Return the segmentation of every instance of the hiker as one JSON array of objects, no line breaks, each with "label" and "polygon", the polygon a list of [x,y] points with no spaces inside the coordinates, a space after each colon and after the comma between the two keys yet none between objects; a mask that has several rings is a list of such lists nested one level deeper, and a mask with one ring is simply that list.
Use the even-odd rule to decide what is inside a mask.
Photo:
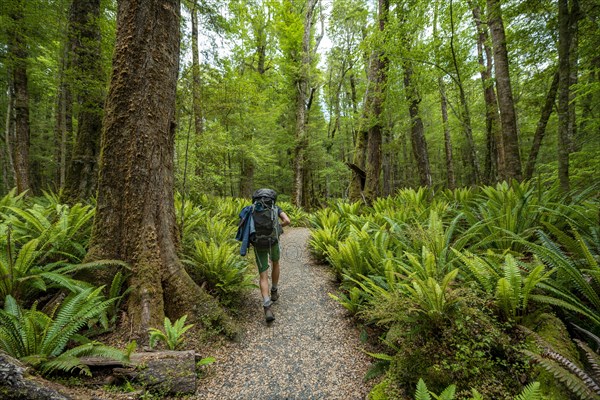
[{"label": "hiker", "polygon": [[[276,205],[277,193],[271,189],[257,189],[252,196],[252,205],[244,207],[240,213],[240,222],[236,238],[243,243],[239,251],[242,256],[246,255],[250,243],[254,249],[256,262],[259,272],[259,284],[263,302],[265,318],[268,323],[276,319],[271,309],[272,302],[279,300],[278,285],[280,270],[280,250],[279,237],[283,232],[282,227],[290,224],[290,219],[282,209]],[[272,265],[272,284],[270,290],[268,277],[269,259]]]}]

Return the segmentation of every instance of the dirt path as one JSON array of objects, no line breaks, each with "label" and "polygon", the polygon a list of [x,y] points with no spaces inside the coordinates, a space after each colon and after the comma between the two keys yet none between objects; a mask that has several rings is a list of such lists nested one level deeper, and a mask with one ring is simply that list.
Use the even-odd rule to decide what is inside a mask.
[{"label": "dirt path", "polygon": [[324,266],[313,265],[310,259],[307,246],[309,231],[303,228],[287,229],[282,238],[281,276],[279,286],[280,300],[272,306],[277,320],[268,326],[265,322],[258,288],[254,291],[242,316],[243,336],[238,343],[230,343],[211,354],[218,360],[211,367],[209,375],[200,382],[196,398],[205,399],[364,399],[369,390],[362,380],[371,360],[360,349],[359,332],[353,325],[344,309],[326,294],[337,290],[331,272]]}]

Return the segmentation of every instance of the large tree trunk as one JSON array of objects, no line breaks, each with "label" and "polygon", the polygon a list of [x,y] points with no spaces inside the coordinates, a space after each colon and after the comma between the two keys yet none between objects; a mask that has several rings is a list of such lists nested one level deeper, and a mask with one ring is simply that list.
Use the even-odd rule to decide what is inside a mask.
[{"label": "large tree trunk", "polygon": [[31,190],[29,157],[30,137],[29,112],[29,99],[27,69],[27,49],[23,14],[24,4],[23,0],[15,0],[12,4],[9,16],[12,19],[13,27],[9,38],[8,47],[9,58],[12,63],[11,67],[12,75],[13,92],[15,99],[14,105],[15,109],[15,133],[12,158],[16,181],[17,192],[20,193]]},{"label": "large tree trunk", "polygon": [[559,74],[557,71],[553,76],[553,80],[547,95],[536,129],[525,172],[525,179],[529,180],[532,178],[535,167],[535,165],[542,141],[545,135],[547,124],[554,107],[559,83]]},{"label": "large tree trunk", "polygon": [[509,71],[509,64],[507,47],[500,3],[500,0],[487,0],[488,14],[488,23],[490,27],[493,46],[496,84],[502,130],[505,159],[505,174],[502,178],[509,180],[513,179],[521,180],[522,176],[516,116]]},{"label": "large tree trunk", "polygon": [[[104,87],[105,80],[101,62],[100,0],[74,0],[71,5],[69,25],[69,39],[72,45],[70,57],[70,69],[74,79],[72,83],[79,105],[77,132],[75,144],[66,177],[65,186],[65,200],[72,203],[89,198],[95,195],[97,180],[99,150],[99,145],[102,128],[103,107],[105,98]],[[64,137],[61,143],[65,142]]]},{"label": "large tree trunk", "polygon": [[505,177],[505,159],[503,139],[500,127],[500,120],[497,100],[492,78],[493,61],[492,50],[488,43],[488,33],[486,25],[482,23],[480,7],[471,3],[470,1],[470,5],[478,34],[477,44],[478,56],[478,62],[481,67],[481,78],[484,94],[484,98],[486,110],[486,160],[484,176],[486,183],[490,184],[497,181],[498,177]]},{"label": "large tree trunk", "polygon": [[[174,150],[176,86],[179,63],[179,0],[122,0],[118,2],[117,39],[113,62],[113,71],[106,109],[102,139],[102,154],[96,215],[88,259],[110,258],[124,260],[130,264],[132,275],[128,284],[132,288],[128,304],[128,314],[133,336],[146,342],[148,328],[161,326],[165,315],[173,319],[188,313],[194,320],[201,316],[203,321],[221,322],[228,333],[234,333],[231,323],[214,300],[189,277],[177,256],[177,231],[174,206]],[[96,273],[96,282],[109,278]]]}]

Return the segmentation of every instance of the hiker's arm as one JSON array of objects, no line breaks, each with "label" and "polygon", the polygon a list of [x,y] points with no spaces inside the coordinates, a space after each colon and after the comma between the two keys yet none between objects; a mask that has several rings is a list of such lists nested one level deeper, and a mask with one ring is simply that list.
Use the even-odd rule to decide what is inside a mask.
[{"label": "hiker's arm", "polygon": [[281,211],[279,214],[279,216],[282,222],[281,221],[281,226],[284,227],[290,224],[291,222],[289,218],[285,212]]}]

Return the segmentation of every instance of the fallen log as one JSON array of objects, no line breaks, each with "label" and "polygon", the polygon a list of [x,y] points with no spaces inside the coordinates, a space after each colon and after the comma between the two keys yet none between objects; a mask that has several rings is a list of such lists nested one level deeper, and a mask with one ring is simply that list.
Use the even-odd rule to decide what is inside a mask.
[{"label": "fallen log", "polygon": [[131,366],[123,368],[113,368],[113,376],[119,379],[125,379],[136,382],[149,391],[166,395],[187,394],[191,394],[195,392],[196,388],[196,355],[194,351],[156,351],[158,352],[135,353],[130,356]]},{"label": "fallen log", "polygon": [[22,363],[15,359],[4,353],[0,352],[0,398],[8,400],[70,400],[73,398],[65,394],[61,393],[62,388],[58,385],[28,374],[27,369]]}]

